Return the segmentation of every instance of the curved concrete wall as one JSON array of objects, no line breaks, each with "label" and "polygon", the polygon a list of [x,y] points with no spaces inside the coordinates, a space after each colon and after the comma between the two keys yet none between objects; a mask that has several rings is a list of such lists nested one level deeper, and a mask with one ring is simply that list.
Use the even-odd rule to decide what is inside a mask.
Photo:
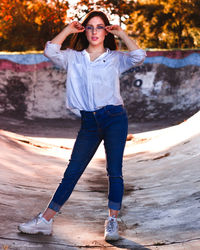
[{"label": "curved concrete wall", "polygon": [[[126,72],[121,77],[121,92],[128,112],[129,118],[138,121],[162,119],[178,117],[188,117],[200,109],[200,50],[192,50],[190,51],[147,51],[147,57],[143,65],[139,67],[133,68]],[[48,118],[75,118],[77,117],[65,108],[65,83],[66,73],[53,65],[41,53],[33,54],[15,54],[0,54],[0,113],[14,113],[17,115],[24,116],[30,119],[37,117]]]}]

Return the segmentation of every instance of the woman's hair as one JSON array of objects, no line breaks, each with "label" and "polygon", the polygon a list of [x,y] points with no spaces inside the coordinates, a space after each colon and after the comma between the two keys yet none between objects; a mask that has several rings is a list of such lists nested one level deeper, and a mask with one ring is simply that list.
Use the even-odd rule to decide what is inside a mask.
[{"label": "woman's hair", "polygon": [[[86,36],[85,31],[84,32],[73,34],[73,35],[70,42],[70,48],[79,51],[81,51],[85,49],[89,46],[89,43]],[[82,24],[85,28],[90,19],[97,16],[101,18],[106,26],[110,25],[109,21],[106,15],[101,11],[94,10],[94,11],[89,12],[85,18],[82,23]],[[105,37],[104,42],[104,46],[105,48],[109,48],[111,50],[116,50],[117,48],[117,46],[115,40],[114,35],[110,33],[108,33]]]}]

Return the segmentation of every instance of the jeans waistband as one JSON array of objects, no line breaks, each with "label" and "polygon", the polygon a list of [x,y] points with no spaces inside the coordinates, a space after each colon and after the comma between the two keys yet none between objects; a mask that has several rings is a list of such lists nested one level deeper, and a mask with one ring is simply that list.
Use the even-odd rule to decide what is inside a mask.
[{"label": "jeans waistband", "polygon": [[113,107],[123,107],[122,103],[121,105],[107,105],[96,110],[92,111],[87,111],[81,110],[80,113],[83,114],[85,113],[86,114],[92,113],[96,113],[100,112],[104,110],[108,110]]}]

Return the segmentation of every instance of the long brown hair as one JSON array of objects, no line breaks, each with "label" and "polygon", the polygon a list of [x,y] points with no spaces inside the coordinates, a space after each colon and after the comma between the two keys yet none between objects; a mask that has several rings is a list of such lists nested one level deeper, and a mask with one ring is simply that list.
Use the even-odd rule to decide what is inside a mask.
[{"label": "long brown hair", "polygon": [[[89,43],[86,37],[85,30],[84,32],[73,34],[73,35],[70,42],[70,48],[79,51],[81,51],[85,49],[89,46]],[[94,11],[89,12],[85,18],[82,23],[82,24],[85,28],[90,19],[97,16],[101,18],[106,26],[110,25],[110,23],[106,15],[101,11],[94,10]],[[105,37],[104,42],[104,46],[105,48],[109,48],[111,50],[116,50],[117,48],[117,46],[115,40],[114,35],[110,33],[108,33]]]}]

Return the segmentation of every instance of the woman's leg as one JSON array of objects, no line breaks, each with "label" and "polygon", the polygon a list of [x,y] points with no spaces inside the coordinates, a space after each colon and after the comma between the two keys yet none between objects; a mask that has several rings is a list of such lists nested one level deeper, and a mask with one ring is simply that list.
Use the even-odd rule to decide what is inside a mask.
[{"label": "woman's leg", "polygon": [[109,216],[105,223],[105,229],[104,236],[105,240],[117,240],[119,239],[117,218],[119,210],[121,209],[121,206],[124,188],[122,170],[122,166],[123,154],[127,136],[128,124],[127,115],[124,109],[124,113],[120,107],[116,107],[108,112],[109,116],[109,123],[108,121],[109,126],[106,127],[104,131],[104,144],[106,153],[107,165],[107,171],[109,179],[109,192],[108,197],[109,201],[108,204],[109,212]]},{"label": "woman's leg", "polygon": [[97,132],[98,131],[91,131],[81,130],[79,133],[74,146],[70,161],[66,170],[64,174],[63,178],[54,195],[43,215],[45,219],[49,220],[59,211],[62,206],[67,200],[71,194],[75,186],[88,164],[95,153],[101,141]]},{"label": "woman's leg", "polygon": [[52,219],[56,213],[60,210],[61,207],[70,196],[77,182],[96,151],[102,139],[102,137],[99,132],[96,122],[94,118],[90,116],[88,119],[85,119],[85,123],[82,119],[82,125],[74,146],[71,157],[70,162],[64,174],[62,181],[58,187],[48,207],[43,214],[40,213],[39,215],[30,221],[20,224],[18,228],[22,232],[31,234],[35,234],[41,232],[48,235],[52,233]]},{"label": "woman's leg", "polygon": [[47,208],[44,212],[42,216],[48,221],[49,221],[55,216],[57,212],[49,208]]},{"label": "woman's leg", "polygon": [[43,216],[47,221],[51,220],[56,214],[59,210],[60,208],[69,197],[73,190],[78,180],[84,171],[86,167],[95,153],[101,141],[98,136],[97,131],[90,132],[86,131],[80,131],[75,143],[71,157],[70,162],[64,174],[64,176],[61,183],[58,187],[49,205],[45,211],[44,210]]},{"label": "woman's leg", "polygon": [[114,217],[117,218],[119,211],[117,210],[109,209],[109,215],[110,217]]},{"label": "woman's leg", "polygon": [[108,197],[109,201],[108,203],[109,211],[109,215],[117,217],[118,212],[121,208],[121,206],[123,195],[124,187],[122,170],[123,154],[126,142],[128,127],[128,122],[126,113],[123,113],[122,115],[110,117],[112,121],[109,126],[105,129],[104,136],[104,143],[106,155],[107,165],[107,171],[109,179],[109,192]]}]

